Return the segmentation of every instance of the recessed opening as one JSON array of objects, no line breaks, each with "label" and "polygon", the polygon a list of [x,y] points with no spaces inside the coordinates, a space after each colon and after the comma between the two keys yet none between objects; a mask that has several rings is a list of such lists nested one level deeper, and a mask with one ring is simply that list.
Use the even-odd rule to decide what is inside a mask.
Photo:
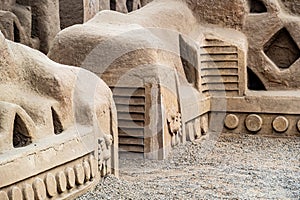
[{"label": "recessed opening", "polygon": [[14,26],[14,42],[21,42],[20,39],[20,33],[18,28],[15,22],[14,24],[13,22]]},{"label": "recessed opening", "polygon": [[116,0],[110,0],[110,9],[116,11]]},{"label": "recessed opening", "polygon": [[289,68],[295,61],[299,59],[300,55],[300,50],[296,43],[286,28],[283,28],[280,30],[265,44],[264,49],[265,54],[277,65],[277,67],[284,69]]},{"label": "recessed opening", "polygon": [[264,3],[260,0],[250,0],[250,13],[262,13],[267,12],[267,9]]},{"label": "recessed opening", "polygon": [[82,24],[84,21],[84,7],[83,0],[59,0],[59,9],[60,21],[60,25],[61,29],[63,29],[76,24]]},{"label": "recessed opening", "polygon": [[186,78],[189,83],[195,85],[196,81],[196,71],[194,66],[189,62],[185,59],[181,57],[181,59],[183,66]]},{"label": "recessed opening", "polygon": [[133,10],[133,0],[127,0],[126,3],[127,8],[128,12],[132,12]]},{"label": "recessed opening", "polygon": [[61,134],[63,131],[63,127],[60,119],[56,111],[51,107],[52,115],[53,125],[54,129],[54,133],[57,134]]},{"label": "recessed opening", "polygon": [[38,8],[31,3],[34,1],[24,0],[16,0],[15,2],[20,5],[28,7],[25,9],[29,9],[31,13],[31,38],[39,38],[39,25],[38,18],[39,20],[38,12]]},{"label": "recessed opening", "polygon": [[14,121],[13,134],[13,146],[16,148],[24,147],[27,146],[32,143],[32,140],[29,134],[29,132],[24,122],[18,114],[16,114],[15,117]]},{"label": "recessed opening", "polygon": [[266,90],[265,86],[264,85],[257,75],[248,67],[247,69],[248,79],[248,89],[253,90],[258,90],[256,91],[262,90]]},{"label": "recessed opening", "polygon": [[39,23],[38,22],[38,18],[36,14],[33,12],[37,12],[36,11],[34,8],[33,6],[32,11],[33,15],[32,13],[32,18],[31,33],[31,37],[34,38],[39,38],[39,32],[38,27]]},{"label": "recessed opening", "polygon": [[194,85],[195,86],[196,86],[197,80],[197,62],[198,64],[197,57],[197,50],[191,46],[180,36],[179,38],[180,52],[181,60],[185,75],[186,78],[189,83]]}]

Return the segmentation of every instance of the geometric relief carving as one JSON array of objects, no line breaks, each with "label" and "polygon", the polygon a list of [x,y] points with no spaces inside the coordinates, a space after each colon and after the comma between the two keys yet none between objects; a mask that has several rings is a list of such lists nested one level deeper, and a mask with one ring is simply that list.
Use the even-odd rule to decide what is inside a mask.
[{"label": "geometric relief carving", "polygon": [[286,28],[283,28],[277,32],[264,46],[264,51],[267,56],[275,63],[278,68],[283,69],[289,68],[295,61],[299,59],[300,55],[300,50],[296,43]]}]

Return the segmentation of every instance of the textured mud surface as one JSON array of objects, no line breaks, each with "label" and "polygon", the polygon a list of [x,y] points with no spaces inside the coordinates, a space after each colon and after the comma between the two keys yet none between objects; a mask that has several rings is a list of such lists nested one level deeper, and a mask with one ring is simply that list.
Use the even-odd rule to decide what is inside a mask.
[{"label": "textured mud surface", "polygon": [[95,190],[86,194],[77,200],[94,199],[221,199],[300,199],[300,138],[267,138],[247,135],[237,136],[222,135],[216,141],[209,139],[196,144],[188,143],[177,147],[170,156],[170,158],[164,161],[146,161],[139,159],[132,160],[126,159],[120,159],[120,178],[118,179],[112,176],[108,176],[99,184]]}]

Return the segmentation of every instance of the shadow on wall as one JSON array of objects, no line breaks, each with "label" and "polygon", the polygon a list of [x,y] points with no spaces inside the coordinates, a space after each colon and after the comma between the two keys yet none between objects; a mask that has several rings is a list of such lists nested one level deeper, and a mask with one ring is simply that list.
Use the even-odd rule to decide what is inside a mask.
[{"label": "shadow on wall", "polygon": [[0,29],[1,31],[7,39],[26,45],[39,50],[44,53],[48,53],[49,48],[54,37],[60,30],[73,25],[83,23],[94,17],[99,10],[114,10],[120,12],[127,13],[138,9],[149,2],[149,0],[145,1],[137,0],[100,0],[46,0],[42,1],[22,0],[11,1],[9,0],[0,0]]},{"label": "shadow on wall", "polygon": [[93,17],[98,11],[105,10],[111,10],[120,12],[125,13],[131,12],[140,8],[150,2],[149,0],[145,1],[139,0],[59,0],[60,25],[61,29],[63,29],[76,24],[81,24],[87,21]]}]

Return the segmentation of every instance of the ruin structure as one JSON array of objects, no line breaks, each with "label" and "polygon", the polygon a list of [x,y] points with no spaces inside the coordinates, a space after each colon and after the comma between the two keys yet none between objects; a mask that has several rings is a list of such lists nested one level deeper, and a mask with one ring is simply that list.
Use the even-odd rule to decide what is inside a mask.
[{"label": "ruin structure", "polygon": [[165,158],[171,146],[189,139],[200,138],[208,132],[248,133],[283,137],[281,136],[299,135],[300,125],[298,100],[299,74],[300,21],[297,1],[242,0],[226,1],[188,0],[156,0],[137,11],[126,15],[109,11],[102,11],[86,24],[73,26],[58,34],[48,55],[52,59],[60,63],[76,65],[87,69],[97,74],[110,86],[113,91],[118,113],[120,151],[139,153],[148,158]]},{"label": "ruin structure", "polygon": [[147,3],[147,1],[142,2],[139,0],[118,0],[114,1],[104,0],[44,0],[40,1],[32,0],[0,0],[0,29],[6,38],[13,41],[18,42],[39,50],[44,53],[48,52],[51,43],[55,36],[60,30],[75,24],[81,24],[91,19],[100,10],[113,10],[126,13],[138,9],[143,5]]},{"label": "ruin structure", "polygon": [[[33,200],[38,199],[71,199],[87,191],[97,184],[103,176],[112,173],[118,176],[118,142],[116,110],[111,91],[104,82],[88,71],[55,63],[40,52],[30,48],[31,47],[47,53],[55,36],[61,29],[73,24],[86,22],[99,11],[100,5],[99,1],[83,0],[80,9],[81,16],[74,15],[76,10],[62,10],[65,1],[1,0],[0,5],[0,90],[2,94],[0,102],[0,195],[0,200],[13,199]],[[83,20],[67,24],[68,14]],[[76,2],[69,2],[67,4],[76,6]],[[21,43],[29,47],[24,46],[16,43]]]},{"label": "ruin structure", "polygon": [[29,46],[40,50],[45,53],[47,53],[49,49],[51,42],[55,36],[60,30],[59,23],[59,7],[58,0],[53,1],[47,0],[40,1],[30,0],[1,0],[0,3],[0,29],[3,33],[5,37],[11,40],[16,42],[20,42]]},{"label": "ruin structure", "polygon": [[0,31],[0,90],[2,94],[0,102],[0,199],[22,199],[26,200],[43,199],[70,199],[88,190],[97,183],[102,175],[114,172],[117,176],[118,158],[117,146],[118,142],[116,120],[116,112],[111,92],[104,82],[88,71],[73,67],[66,66],[53,62],[40,52],[19,44],[6,40]]},{"label": "ruin structure", "polygon": [[300,70],[300,6],[298,0],[77,0],[0,0],[0,92],[0,199],[72,199],[93,187],[105,175],[111,173],[118,175],[118,153],[153,159],[165,159],[174,146],[187,140],[193,141],[214,137],[220,133],[229,134],[253,134],[276,137],[300,136]]}]

